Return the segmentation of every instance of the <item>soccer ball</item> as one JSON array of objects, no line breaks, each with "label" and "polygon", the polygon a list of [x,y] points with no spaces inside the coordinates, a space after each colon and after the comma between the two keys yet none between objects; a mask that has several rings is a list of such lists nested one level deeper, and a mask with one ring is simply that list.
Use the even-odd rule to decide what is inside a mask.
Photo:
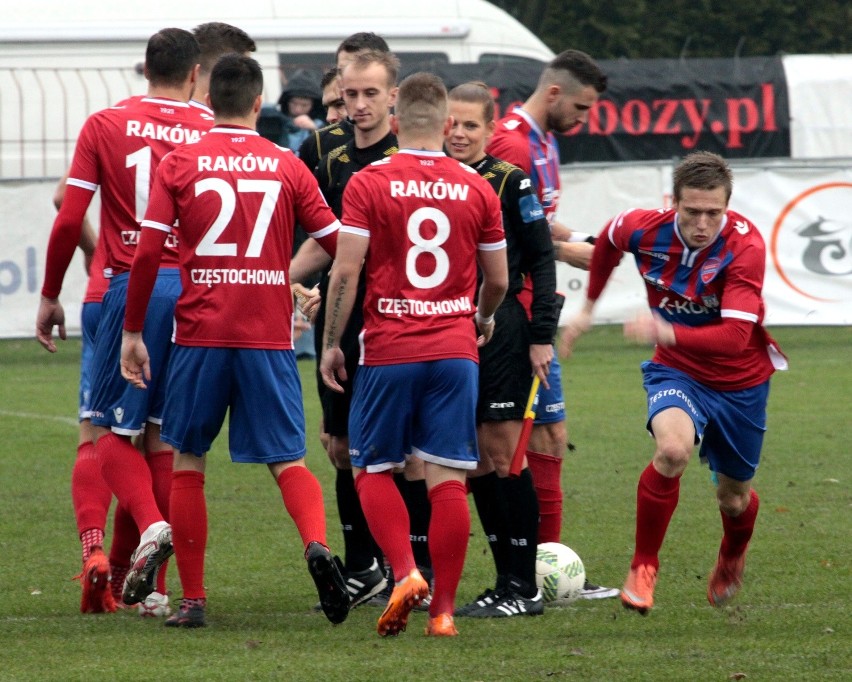
[{"label": "soccer ball", "polygon": [[557,599],[564,599],[570,602],[576,600],[585,583],[585,570],[582,560],[570,547],[559,543],[550,542],[538,544],[536,560],[536,583],[542,593],[544,602],[551,602]]},{"label": "soccer ball", "polygon": [[171,610],[169,606],[169,600],[168,596],[157,592],[153,592],[146,597],[146,599],[138,604],[138,611],[140,616],[146,618],[151,618],[166,617],[171,614]]}]

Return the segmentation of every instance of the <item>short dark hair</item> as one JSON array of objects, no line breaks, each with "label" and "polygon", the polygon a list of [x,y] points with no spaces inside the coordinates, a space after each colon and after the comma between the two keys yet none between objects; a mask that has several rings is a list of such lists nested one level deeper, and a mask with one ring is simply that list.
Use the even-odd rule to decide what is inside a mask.
[{"label": "short dark hair", "polygon": [[673,175],[673,192],[675,200],[680,200],[684,188],[690,188],[704,190],[713,190],[721,186],[725,191],[726,201],[730,199],[733,185],[733,178],[731,170],[727,163],[720,155],[705,151],[696,151],[685,156],[675,169]]},{"label": "short dark hair", "polygon": [[566,74],[569,80],[584,87],[591,86],[599,93],[605,92],[607,85],[607,77],[591,57],[584,52],[573,49],[567,49],[552,59],[542,73],[537,87],[549,85],[554,83],[565,86],[569,84],[564,82]]},{"label": "short dark hair", "polygon": [[254,41],[246,32],[239,28],[223,22],[208,22],[196,26],[193,30],[193,34],[196,38],[201,48],[200,64],[202,73],[210,73],[218,58],[225,54],[233,52],[242,54],[256,51],[256,45]]},{"label": "short dark hair", "polygon": [[454,101],[477,104],[481,104],[483,108],[483,115],[486,123],[494,119],[495,104],[491,91],[488,85],[481,81],[470,81],[456,86],[449,92],[448,97],[449,101]]},{"label": "short dark hair", "polygon": [[342,52],[354,53],[366,50],[373,50],[381,52],[390,52],[390,49],[386,41],[380,36],[372,32],[357,32],[344,39],[337,48],[336,57]]},{"label": "short dark hair", "polygon": [[417,72],[405,78],[401,83],[395,109],[401,133],[431,132],[440,130],[447,118],[448,112],[447,90],[442,80],[434,74],[426,72]]},{"label": "short dark hair", "polygon": [[356,54],[353,59],[344,69],[355,68],[360,70],[368,67],[373,64],[377,64],[384,67],[388,76],[388,88],[393,88],[396,84],[401,66],[398,58],[393,53],[374,50],[366,50]]},{"label": "short dark hair", "polygon": [[188,31],[178,28],[165,28],[152,35],[147,43],[145,61],[145,70],[146,76],[151,84],[162,86],[175,86],[183,83],[198,63],[201,50],[196,38]]},{"label": "short dark hair", "polygon": [[325,72],[322,77],[320,83],[320,88],[323,90],[330,84],[337,79],[338,75],[338,71],[336,67],[332,67]]},{"label": "short dark hair", "polygon": [[221,56],[212,69],[209,96],[212,109],[217,117],[240,117],[249,114],[257,98],[263,92],[263,76],[261,67],[257,61],[241,54],[231,53]]}]

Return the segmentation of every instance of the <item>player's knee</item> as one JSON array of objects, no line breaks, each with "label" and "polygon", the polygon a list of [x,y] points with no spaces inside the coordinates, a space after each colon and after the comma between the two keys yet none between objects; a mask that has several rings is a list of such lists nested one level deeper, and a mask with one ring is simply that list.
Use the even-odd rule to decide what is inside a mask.
[{"label": "player's knee", "polygon": [[743,513],[748,506],[750,499],[750,493],[747,491],[744,493],[737,491],[726,491],[721,488],[717,489],[717,501],[721,512],[727,516],[732,517],[736,517]]},{"label": "player's knee", "polygon": [[679,474],[685,469],[692,453],[693,448],[692,446],[674,439],[658,441],[654,457],[655,462],[659,471],[668,476]]},{"label": "player's knee", "polygon": [[567,430],[564,421],[535,425],[530,436],[529,449],[538,452],[549,454],[556,457],[562,457],[567,446]]}]

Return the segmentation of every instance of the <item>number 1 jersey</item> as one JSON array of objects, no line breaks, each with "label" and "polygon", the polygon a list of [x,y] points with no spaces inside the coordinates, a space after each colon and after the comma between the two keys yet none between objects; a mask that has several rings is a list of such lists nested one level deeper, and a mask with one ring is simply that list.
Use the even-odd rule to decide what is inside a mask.
[{"label": "number 1 jersey", "polygon": [[[104,240],[105,255],[104,272],[107,277],[130,270],[139,234],[139,222],[143,219],[148,202],[152,179],[160,161],[168,152],[183,144],[198,141],[212,126],[212,120],[197,108],[178,100],[134,97],[117,106],[97,112],[88,118],[80,134],[69,174],[68,184],[93,191],[101,188],[100,240]],[[177,260],[175,246],[172,240],[164,251],[163,266],[175,267]]]}]

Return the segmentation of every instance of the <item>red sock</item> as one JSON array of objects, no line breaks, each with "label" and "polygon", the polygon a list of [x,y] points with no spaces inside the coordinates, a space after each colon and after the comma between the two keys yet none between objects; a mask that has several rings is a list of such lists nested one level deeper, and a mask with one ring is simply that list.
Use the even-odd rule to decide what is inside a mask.
[{"label": "red sock", "polygon": [[118,499],[119,504],[123,505],[130,511],[140,532],[144,532],[151,524],[164,520],[158,509],[152,490],[151,474],[142,455],[132,444],[129,437],[110,433],[99,438],[95,446],[100,463],[103,477],[109,487]]},{"label": "red sock", "polygon": [[[174,455],[172,449],[150,452],[146,453],[146,462],[151,473],[154,496],[159,510],[165,520],[169,521],[169,502],[172,479]],[[169,562],[163,564],[158,572],[156,591],[162,594],[167,594],[166,578]]]},{"label": "red sock", "polygon": [[117,505],[114,513],[112,542],[109,557],[111,566],[129,567],[130,556],[139,544],[140,538],[139,531],[132,517],[125,507]]},{"label": "red sock", "polygon": [[[112,499],[112,494],[101,473],[101,467],[96,455],[94,443],[90,441],[78,445],[77,456],[72,470],[71,487],[72,500],[77,526],[81,539],[84,532],[94,529],[100,530],[101,535],[100,545],[103,541],[103,534],[106,524],[107,516]],[[83,561],[87,561],[92,545],[87,548],[84,542],[83,553]]]},{"label": "red sock", "polygon": [[372,534],[391,566],[396,582],[402,581],[416,566],[410,542],[410,521],[407,509],[390,471],[375,473],[360,472],[354,481],[364,513]]},{"label": "red sock", "polygon": [[739,516],[731,517],[721,512],[724,533],[719,554],[727,558],[736,558],[745,552],[753,532],[759,505],[759,498],[756,491],[752,489],[749,505]]},{"label": "red sock", "polygon": [[659,569],[658,555],[671,519],[679,499],[680,476],[669,478],[658,473],[651,462],[640,476],[637,492],[636,545],[631,568],[644,564]]},{"label": "red sock", "polygon": [[80,538],[82,545],[82,558],[84,564],[90,557],[94,549],[103,549],[104,531],[99,528],[91,528],[84,531],[80,534]]},{"label": "red sock", "polygon": [[190,470],[174,471],[171,488],[170,509],[173,545],[184,598],[206,598],[203,581],[204,575],[204,563],[208,531],[208,522],[204,489],[205,477],[203,473]]},{"label": "red sock", "polygon": [[287,511],[293,520],[301,537],[304,547],[315,541],[327,546],[325,511],[321,487],[313,473],[303,466],[292,466],[283,470],[278,477],[277,482]]},{"label": "red sock", "polygon": [[561,473],[563,458],[527,449],[526,456],[539,504],[539,519],[538,542],[560,542],[563,507],[563,495],[561,485]]},{"label": "red sock", "polygon": [[112,578],[111,589],[116,603],[122,603],[123,583],[130,564],[130,558],[139,543],[140,535],[134,520],[128,511],[120,505],[117,505],[114,511],[112,541],[109,556],[110,567]]},{"label": "red sock", "polygon": [[151,475],[153,492],[159,510],[165,520],[169,521],[169,506],[174,457],[173,451],[170,449],[153,452],[148,452],[145,457]]},{"label": "red sock", "polygon": [[458,481],[447,481],[436,486],[429,491],[429,499],[432,510],[429,531],[429,549],[432,560],[434,587],[430,609],[430,615],[434,617],[442,613],[453,614],[457,587],[461,578],[470,532],[470,516],[465,485]]}]

